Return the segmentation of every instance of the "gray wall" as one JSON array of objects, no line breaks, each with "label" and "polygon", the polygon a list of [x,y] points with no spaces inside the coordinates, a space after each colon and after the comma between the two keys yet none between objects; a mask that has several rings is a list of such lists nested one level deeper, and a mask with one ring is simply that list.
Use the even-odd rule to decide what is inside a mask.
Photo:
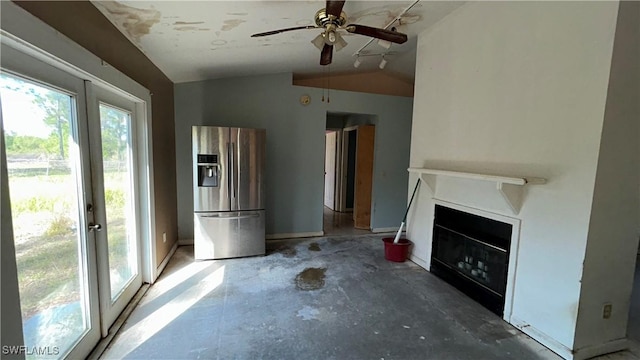
[{"label": "gray wall", "polygon": [[[324,188],[324,140],[327,112],[368,113],[377,117],[372,219],[373,229],[399,226],[407,201],[409,147],[413,100],[409,98],[331,90],[331,103],[321,102],[322,89],[293,86],[291,73],[175,84],[175,114],[178,215],[179,239],[193,239],[193,209],[191,163],[191,125],[253,127],[267,129],[267,209],[266,234],[283,234],[317,232],[322,231],[323,194]],[[304,94],[311,95],[311,104],[304,106],[299,103],[299,97]]]}]

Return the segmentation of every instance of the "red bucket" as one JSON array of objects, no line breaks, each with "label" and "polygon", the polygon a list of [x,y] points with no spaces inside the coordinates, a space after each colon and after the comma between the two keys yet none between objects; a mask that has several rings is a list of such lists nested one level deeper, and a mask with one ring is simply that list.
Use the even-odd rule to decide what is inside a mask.
[{"label": "red bucket", "polygon": [[398,243],[394,243],[394,237],[382,238],[385,246],[385,259],[389,261],[398,262],[403,262],[407,259],[408,253],[409,248],[412,244],[408,239],[400,238]]}]

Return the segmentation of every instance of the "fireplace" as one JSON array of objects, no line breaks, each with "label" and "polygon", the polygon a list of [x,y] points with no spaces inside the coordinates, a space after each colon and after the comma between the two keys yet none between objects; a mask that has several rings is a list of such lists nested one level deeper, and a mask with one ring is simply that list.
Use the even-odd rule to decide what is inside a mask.
[{"label": "fireplace", "polygon": [[496,314],[502,316],[504,311],[510,246],[513,225],[440,205],[436,205],[433,234],[432,258],[430,271],[457,288]]}]

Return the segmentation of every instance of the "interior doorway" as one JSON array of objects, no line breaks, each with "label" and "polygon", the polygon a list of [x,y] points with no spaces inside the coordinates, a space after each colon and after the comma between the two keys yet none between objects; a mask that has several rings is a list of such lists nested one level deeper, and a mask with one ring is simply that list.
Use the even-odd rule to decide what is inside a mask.
[{"label": "interior doorway", "polygon": [[375,116],[363,114],[327,113],[327,124],[325,132],[325,164],[324,179],[325,183],[323,221],[323,230],[326,235],[339,235],[362,234],[370,233],[371,225],[371,212],[373,180],[373,164],[375,144]]}]

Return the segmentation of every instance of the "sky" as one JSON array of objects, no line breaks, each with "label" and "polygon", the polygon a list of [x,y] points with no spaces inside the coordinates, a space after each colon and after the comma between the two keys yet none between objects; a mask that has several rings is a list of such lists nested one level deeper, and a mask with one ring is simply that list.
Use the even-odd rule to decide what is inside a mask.
[{"label": "sky", "polygon": [[[43,121],[45,114],[43,110],[33,103],[34,95],[27,93],[30,88],[42,94],[52,91],[34,84],[18,80],[3,73],[0,77],[0,96],[2,104],[2,114],[3,124],[5,132],[13,132],[19,135],[23,135],[34,136],[44,138],[48,137],[51,132],[51,128],[46,125]],[[12,90],[17,87],[20,89]]]}]

